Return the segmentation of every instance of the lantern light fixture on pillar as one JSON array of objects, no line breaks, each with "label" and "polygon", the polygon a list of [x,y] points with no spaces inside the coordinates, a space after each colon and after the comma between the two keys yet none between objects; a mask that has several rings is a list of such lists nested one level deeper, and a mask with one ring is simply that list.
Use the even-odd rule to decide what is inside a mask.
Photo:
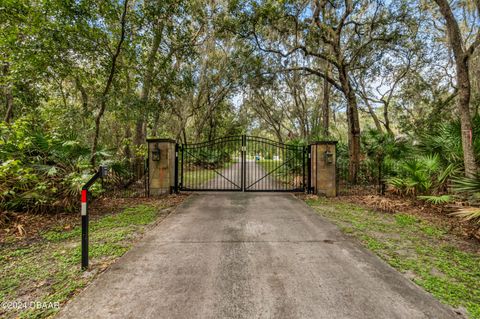
[{"label": "lantern light fixture on pillar", "polygon": [[151,153],[152,155],[152,161],[160,161],[160,150],[158,146],[158,143],[156,143],[155,142],[154,147]]},{"label": "lantern light fixture on pillar", "polygon": [[331,152],[327,149],[324,153],[324,163],[327,165],[332,165],[333,163],[333,153]]}]

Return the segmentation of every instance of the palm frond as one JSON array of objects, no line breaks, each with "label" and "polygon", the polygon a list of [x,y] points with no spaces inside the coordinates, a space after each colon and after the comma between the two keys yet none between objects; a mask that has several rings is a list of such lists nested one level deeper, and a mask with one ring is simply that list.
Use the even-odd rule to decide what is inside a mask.
[{"label": "palm frond", "polygon": [[460,218],[464,221],[473,221],[479,223],[480,223],[480,209],[478,208],[467,208],[450,214],[452,215]]},{"label": "palm frond", "polygon": [[437,180],[439,184],[444,184],[449,178],[458,173],[459,169],[459,166],[453,163],[451,163],[438,175]]},{"label": "palm frond", "polygon": [[445,204],[451,202],[454,198],[454,196],[452,195],[441,195],[437,196],[433,195],[428,195],[430,196],[417,196],[417,198],[425,201],[432,204],[437,205]]},{"label": "palm frond", "polygon": [[480,176],[476,175],[478,176],[472,177],[458,177],[454,179],[453,180],[453,185],[452,187],[455,192],[462,193],[467,193],[471,194],[480,192]]}]

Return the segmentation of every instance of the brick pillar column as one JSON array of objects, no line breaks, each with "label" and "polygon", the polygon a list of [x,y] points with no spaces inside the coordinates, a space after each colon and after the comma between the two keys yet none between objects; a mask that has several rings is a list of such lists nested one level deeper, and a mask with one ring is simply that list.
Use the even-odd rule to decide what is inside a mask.
[{"label": "brick pillar column", "polygon": [[324,195],[328,197],[333,197],[337,196],[336,162],[336,147],[337,141],[319,141],[311,144],[311,185],[314,189],[316,195]]},{"label": "brick pillar column", "polygon": [[148,147],[148,167],[149,189],[149,196],[155,196],[167,193],[172,193],[175,185],[175,172],[176,148],[175,150],[176,143],[173,139],[150,138],[147,139]]}]

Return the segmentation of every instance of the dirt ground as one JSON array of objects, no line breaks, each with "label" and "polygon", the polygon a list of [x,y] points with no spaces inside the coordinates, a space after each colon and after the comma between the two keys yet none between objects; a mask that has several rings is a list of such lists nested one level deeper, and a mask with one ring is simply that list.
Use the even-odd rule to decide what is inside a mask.
[{"label": "dirt ground", "polygon": [[334,199],[335,201],[350,202],[368,208],[378,210],[389,213],[401,212],[411,214],[420,217],[445,228],[451,233],[469,240],[476,240],[480,245],[480,224],[469,221],[463,221],[458,217],[452,215],[451,213],[468,208],[460,204],[436,205],[429,204],[418,200],[394,196],[364,195],[357,195],[355,196],[340,196]]},{"label": "dirt ground", "polygon": [[[79,212],[67,212],[50,214],[48,213],[37,214],[33,213],[5,211],[0,213],[0,244],[16,242],[35,241],[41,233],[55,227],[61,227],[66,230],[70,230],[79,225],[81,220]],[[111,213],[122,210],[124,208],[140,204],[150,204],[161,203],[165,206],[174,206],[183,200],[186,195],[168,196],[144,198],[99,198],[94,200],[89,206],[89,215],[92,220]]]}]

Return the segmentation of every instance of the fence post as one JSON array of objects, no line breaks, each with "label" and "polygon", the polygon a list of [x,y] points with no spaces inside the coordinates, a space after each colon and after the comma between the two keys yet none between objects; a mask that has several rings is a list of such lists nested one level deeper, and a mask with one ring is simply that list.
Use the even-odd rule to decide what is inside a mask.
[{"label": "fence post", "polygon": [[176,187],[176,176],[175,172],[176,160],[176,143],[173,139],[155,138],[147,138],[148,148],[148,165],[149,195],[155,196],[167,193],[172,193]]},{"label": "fence post", "polygon": [[246,154],[247,148],[246,143],[247,143],[245,134],[243,134],[242,137],[241,156],[241,181],[241,191],[244,192],[246,187]]},{"label": "fence post", "polygon": [[307,194],[311,194],[313,192],[312,187],[312,164],[311,166],[312,161],[311,156],[312,156],[311,152],[312,148],[312,145],[308,145],[306,146],[307,156],[307,175],[308,173],[307,182]]},{"label": "fence post", "polygon": [[178,178],[179,170],[178,172],[179,158],[179,146],[177,142],[175,145],[175,155],[174,174],[174,191],[177,195],[179,191]]},{"label": "fence post", "polygon": [[379,192],[381,196],[385,195],[385,182],[383,176],[383,172],[385,167],[384,166],[384,162],[383,158],[382,158],[379,165]]},{"label": "fence post", "polygon": [[146,160],[145,158],[143,163],[144,167],[144,171],[143,173],[144,179],[144,186],[145,196],[148,197],[149,197],[149,189],[148,172],[149,172],[148,165],[149,161],[147,156]]},{"label": "fence post", "polygon": [[312,179],[311,177],[312,188],[317,195],[324,195],[329,197],[333,197],[337,196],[336,160],[336,147],[337,141],[320,141],[311,144],[311,168],[310,168]]},{"label": "fence post", "polygon": [[306,146],[302,146],[302,176],[303,174],[302,183],[303,191],[308,193],[307,179],[306,172],[306,160],[307,156],[306,155],[307,151],[307,147]]}]

